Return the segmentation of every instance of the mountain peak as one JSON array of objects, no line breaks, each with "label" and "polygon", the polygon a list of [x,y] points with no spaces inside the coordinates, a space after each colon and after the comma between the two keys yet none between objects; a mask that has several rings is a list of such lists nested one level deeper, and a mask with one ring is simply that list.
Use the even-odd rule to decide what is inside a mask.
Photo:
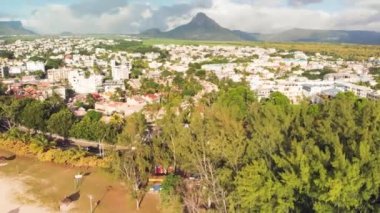
[{"label": "mountain peak", "polygon": [[200,12],[191,20],[190,24],[192,25],[206,27],[220,27],[214,20],[210,18],[204,13]]}]

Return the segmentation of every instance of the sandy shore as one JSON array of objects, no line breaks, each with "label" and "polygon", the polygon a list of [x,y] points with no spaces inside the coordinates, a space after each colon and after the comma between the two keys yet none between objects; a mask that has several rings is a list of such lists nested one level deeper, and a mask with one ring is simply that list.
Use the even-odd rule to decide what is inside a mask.
[{"label": "sandy shore", "polygon": [[27,204],[22,202],[19,198],[27,197],[28,200],[32,199],[31,195],[28,195],[25,193],[26,189],[26,185],[18,178],[5,177],[0,174],[0,213],[50,213],[54,211],[44,207],[40,206],[37,204]]}]

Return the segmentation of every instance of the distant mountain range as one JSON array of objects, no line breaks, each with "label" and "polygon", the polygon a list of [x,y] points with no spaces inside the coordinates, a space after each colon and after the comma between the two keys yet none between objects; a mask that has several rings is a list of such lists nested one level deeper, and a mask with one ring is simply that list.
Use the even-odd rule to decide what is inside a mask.
[{"label": "distant mountain range", "polygon": [[150,37],[167,38],[191,40],[231,41],[266,41],[289,42],[323,42],[346,43],[369,44],[380,44],[380,32],[364,31],[332,30],[321,30],[299,29],[293,29],[275,34],[267,34],[251,33],[238,30],[231,30],[223,27],[203,13],[198,13],[189,23],[178,27],[172,30],[164,32],[158,29],[152,29],[142,32],[140,35],[144,37]]},{"label": "distant mountain range", "polygon": [[25,29],[20,21],[0,21],[0,35],[31,35],[36,34],[32,31],[27,29]]},{"label": "distant mountain range", "polygon": [[[171,38],[175,39],[196,40],[225,41],[264,41],[287,42],[322,42],[345,43],[367,44],[380,45],[380,33],[371,31],[359,31],[337,30],[321,30],[299,29],[293,29],[274,34],[269,34],[251,33],[238,30],[231,30],[223,27],[203,13],[198,13],[188,24],[182,25],[172,30],[164,32],[158,29],[152,29],[142,32],[140,35],[144,37]],[[20,21],[0,21],[0,36],[9,35],[31,35],[36,34],[32,31],[24,28]],[[60,35],[74,35],[69,32],[65,32]]]}]

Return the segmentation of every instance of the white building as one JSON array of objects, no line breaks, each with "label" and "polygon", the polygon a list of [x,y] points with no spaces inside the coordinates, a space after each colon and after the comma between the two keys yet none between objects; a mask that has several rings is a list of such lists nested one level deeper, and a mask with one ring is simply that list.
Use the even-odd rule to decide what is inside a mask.
[{"label": "white building", "polygon": [[373,90],[368,87],[356,85],[351,83],[343,82],[336,82],[336,88],[340,88],[341,89],[345,92],[352,92],[359,97],[366,98],[369,94],[373,93]]},{"label": "white building", "polygon": [[45,72],[45,66],[43,62],[35,61],[29,61],[27,62],[26,63],[26,68],[28,72],[42,71]]},{"label": "white building", "polygon": [[304,91],[304,95],[307,97],[313,96],[319,94],[321,94],[323,91],[332,89],[335,87],[334,82],[335,81],[309,81],[301,85]]},{"label": "white building", "polygon": [[125,86],[124,82],[120,81],[107,81],[103,83],[104,92],[109,93],[109,92],[113,93],[114,92],[119,88],[123,90],[125,90]]},{"label": "white building", "polygon": [[130,68],[129,64],[125,64],[127,65],[112,66],[112,77],[114,81],[122,81],[128,79],[129,79],[130,72]]},{"label": "white building", "polygon": [[75,92],[81,94],[95,93],[99,91],[98,90],[102,85],[103,80],[103,76],[99,75],[90,75],[87,79],[84,72],[76,71],[70,71],[68,75],[68,79],[69,83],[72,87]]},{"label": "white building", "polygon": [[23,67],[19,66],[11,66],[9,69],[9,74],[10,74],[14,75],[19,74],[23,72]]}]

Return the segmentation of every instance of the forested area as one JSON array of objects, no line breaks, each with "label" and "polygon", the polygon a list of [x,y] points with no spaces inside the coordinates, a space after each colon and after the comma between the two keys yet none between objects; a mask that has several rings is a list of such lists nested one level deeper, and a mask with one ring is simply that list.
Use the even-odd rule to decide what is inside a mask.
[{"label": "forested area", "polygon": [[161,196],[162,204],[168,212],[197,212],[204,210],[215,212],[373,212],[380,210],[380,104],[376,101],[358,98],[350,93],[343,93],[332,99],[326,99],[321,104],[311,104],[306,101],[294,106],[283,94],[274,93],[266,100],[258,102],[249,88],[241,84],[223,82],[220,86],[221,90],[206,96],[198,103],[184,109],[168,106],[164,117],[152,124],[148,123],[142,113],[135,114],[125,119],[116,116],[107,124],[102,121],[99,113],[91,112],[81,119],[75,118],[70,111],[56,99],[49,99],[43,102],[26,99],[16,100],[4,96],[1,102],[1,115],[4,121],[23,125],[27,127],[55,133],[65,136],[84,136],[92,140],[103,140],[130,147],[128,151],[107,152],[114,161],[107,170],[128,183],[138,206],[146,190],[148,179],[156,165],[161,165],[166,168],[172,167],[175,173],[167,176],[162,186]]},{"label": "forested area", "polygon": [[157,125],[158,130],[151,140],[144,139],[144,133],[147,127],[142,117],[127,121],[123,133],[118,139],[135,147],[134,154],[120,155],[121,168],[133,168],[135,176],[127,175],[129,180],[134,180],[136,193],[142,190],[151,167],[155,165],[173,166],[179,175],[194,178],[178,180],[172,175],[167,177],[162,194],[165,207],[180,212],[184,208],[190,212],[197,212],[203,209],[218,212],[347,212],[369,212],[379,210],[380,168],[379,160],[380,154],[380,106],[378,102],[360,99],[349,93],[342,93],[332,100],[327,99],[321,104],[310,104],[306,102],[293,106],[286,97],[279,93],[273,93],[269,99],[260,103],[255,100],[255,96],[245,86],[231,86],[217,94],[212,94],[205,98],[202,103],[189,110],[168,112]]},{"label": "forested area", "polygon": [[[379,105],[375,102],[360,100],[350,94],[341,94],[335,99],[320,105],[311,105],[304,103],[298,106],[290,105],[284,96],[276,93],[264,103],[258,103],[249,99],[247,94],[237,96],[227,92],[212,104],[199,106],[190,116],[178,117],[168,115],[162,125],[163,131],[157,140],[163,142],[162,146],[167,146],[171,161],[179,168],[199,174],[201,181],[199,199],[192,200],[199,202],[196,206],[208,206],[211,202],[218,211],[238,211],[249,212],[260,211],[271,212],[308,211],[312,209],[318,212],[357,211],[371,211],[379,201],[380,168],[379,163]],[[188,123],[188,128],[183,125],[184,121]]]}]

